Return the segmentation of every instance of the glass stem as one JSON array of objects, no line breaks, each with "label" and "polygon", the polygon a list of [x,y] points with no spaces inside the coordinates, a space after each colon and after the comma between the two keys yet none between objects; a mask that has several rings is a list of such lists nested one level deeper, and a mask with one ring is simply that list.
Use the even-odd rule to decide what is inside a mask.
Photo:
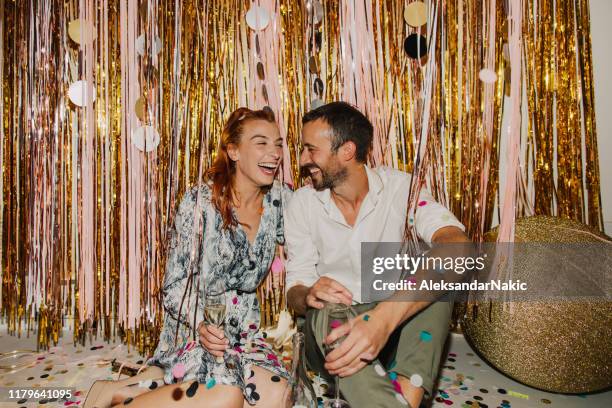
[{"label": "glass stem", "polygon": [[335,381],[335,399],[338,400],[340,399],[339,380],[339,376],[337,374],[334,379]]}]

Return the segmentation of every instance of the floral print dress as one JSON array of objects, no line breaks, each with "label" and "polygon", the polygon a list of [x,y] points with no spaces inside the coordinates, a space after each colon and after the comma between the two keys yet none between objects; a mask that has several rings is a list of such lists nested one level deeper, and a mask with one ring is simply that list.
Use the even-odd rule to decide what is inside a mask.
[{"label": "floral print dress", "polygon": [[[251,245],[241,225],[233,229],[224,229],[221,216],[210,201],[211,192],[208,184],[188,191],[180,203],[170,241],[163,291],[164,323],[156,351],[148,363],[165,369],[164,382],[168,384],[178,381],[196,380],[211,389],[216,383],[240,387],[247,401],[253,405],[259,398],[255,385],[248,380],[254,375],[251,367],[255,365],[274,373],[273,381],[278,381],[279,377],[288,378],[288,373],[273,350],[264,340],[264,334],[260,329],[260,307],[255,290],[265,277],[273,260],[277,244],[284,244],[283,212],[292,191],[276,181],[264,197],[262,215],[258,231]],[[230,343],[223,362],[218,363],[215,357],[199,344],[197,326],[203,319],[204,288],[220,282],[227,288],[226,303],[225,334]],[[203,224],[203,229],[195,226]]]}]

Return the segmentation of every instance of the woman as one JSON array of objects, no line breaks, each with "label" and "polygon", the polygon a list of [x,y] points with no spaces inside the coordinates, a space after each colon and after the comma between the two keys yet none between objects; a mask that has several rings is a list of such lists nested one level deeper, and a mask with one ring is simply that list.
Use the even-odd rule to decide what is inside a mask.
[{"label": "woman", "polygon": [[[207,175],[207,184],[186,193],[175,216],[175,226],[170,243],[163,291],[165,318],[157,349],[147,368],[140,375],[118,382],[109,382],[92,386],[85,406],[102,408],[125,405],[149,407],[188,406],[233,408],[246,406],[278,407],[285,393],[288,374],[271,348],[265,342],[259,327],[260,308],[255,291],[266,275],[275,254],[276,245],[283,243],[282,209],[284,200],[289,198],[290,190],[274,179],[282,158],[282,140],[272,112],[268,110],[253,111],[246,108],[240,108],[231,114],[222,134],[219,152]],[[220,285],[226,288],[226,313],[224,330],[195,324],[202,321],[203,298],[207,289]]]}]

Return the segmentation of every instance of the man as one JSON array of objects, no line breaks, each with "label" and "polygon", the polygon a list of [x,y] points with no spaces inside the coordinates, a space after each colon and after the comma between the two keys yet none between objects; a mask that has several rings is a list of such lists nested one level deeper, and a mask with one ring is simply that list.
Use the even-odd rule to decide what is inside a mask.
[{"label": "man", "polygon": [[[340,390],[352,408],[390,407],[408,403],[413,408],[418,407],[425,393],[431,395],[447,333],[452,306],[451,302],[386,302],[361,304],[361,295],[361,242],[399,242],[403,240],[411,175],[388,168],[370,169],[365,163],[372,141],[373,128],[367,118],[351,105],[335,101],[312,111],[303,117],[301,170],[310,176],[313,185],[298,190],[288,206],[285,221],[288,259],[287,268],[288,304],[299,314],[306,315],[306,336],[307,364],[317,372],[340,376]],[[427,242],[469,242],[462,225],[446,208],[435,202],[427,190],[421,190],[413,225],[421,239]],[[326,302],[351,304],[360,315],[328,334],[322,324],[321,311]],[[344,335],[348,335],[336,349],[324,357],[323,344],[330,344]],[[422,331],[428,332],[427,342],[418,337]],[[397,378],[394,385],[389,378]]]}]

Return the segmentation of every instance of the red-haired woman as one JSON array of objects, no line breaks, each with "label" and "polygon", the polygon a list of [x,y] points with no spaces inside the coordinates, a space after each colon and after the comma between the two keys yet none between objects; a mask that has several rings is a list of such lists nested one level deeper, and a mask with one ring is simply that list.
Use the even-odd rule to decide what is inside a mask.
[{"label": "red-haired woman", "polygon": [[[165,317],[157,349],[147,368],[140,375],[118,382],[97,382],[90,391],[85,406],[103,408],[122,405],[154,407],[182,406],[227,408],[248,406],[265,407],[280,407],[289,376],[259,329],[260,308],[255,291],[266,275],[273,259],[277,245],[283,243],[283,207],[291,191],[274,179],[281,162],[283,141],[271,110],[238,109],[231,114],[224,128],[218,153],[212,166],[207,173],[207,183],[187,192],[179,205],[170,242],[163,290]],[[224,329],[201,324],[205,287],[224,286],[227,301]]]}]

